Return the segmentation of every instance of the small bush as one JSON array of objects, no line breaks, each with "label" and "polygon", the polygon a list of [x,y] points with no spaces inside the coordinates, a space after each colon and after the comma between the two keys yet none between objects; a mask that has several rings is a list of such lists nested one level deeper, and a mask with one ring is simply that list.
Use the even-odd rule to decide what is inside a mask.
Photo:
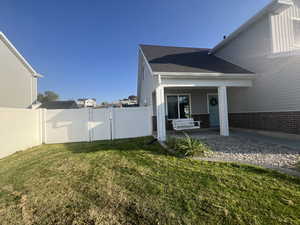
[{"label": "small bush", "polygon": [[168,147],[169,147],[174,150],[178,153],[185,156],[204,156],[210,153],[211,151],[211,149],[204,143],[199,140],[193,138],[188,135],[189,134],[184,133],[185,137],[183,138],[172,138],[168,139],[167,143]]}]

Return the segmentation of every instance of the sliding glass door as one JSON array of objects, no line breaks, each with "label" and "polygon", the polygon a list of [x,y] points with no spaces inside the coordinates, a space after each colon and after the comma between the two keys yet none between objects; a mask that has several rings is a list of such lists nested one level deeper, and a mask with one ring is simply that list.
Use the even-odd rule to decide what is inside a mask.
[{"label": "sliding glass door", "polygon": [[190,96],[188,95],[168,95],[167,98],[167,109],[168,119],[180,119],[189,118],[191,117],[190,100]]}]

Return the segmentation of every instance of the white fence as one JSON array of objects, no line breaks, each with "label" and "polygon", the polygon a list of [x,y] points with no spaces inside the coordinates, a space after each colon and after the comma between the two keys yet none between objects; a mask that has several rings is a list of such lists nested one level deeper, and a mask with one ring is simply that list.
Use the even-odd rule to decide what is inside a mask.
[{"label": "white fence", "polygon": [[151,112],[150,107],[138,107],[136,108],[121,108],[99,109],[80,109],[58,110],[47,110],[45,113],[45,135],[44,142],[49,144],[52,143],[62,143],[77,142],[116,139],[129,138],[152,135]]},{"label": "white fence", "polygon": [[0,108],[0,159],[17,151],[22,150],[45,143],[48,144],[61,143],[80,142],[138,137],[152,135],[152,115],[150,107],[138,107],[136,108],[122,108],[100,109],[77,109],[55,110],[44,110],[14,109]]},{"label": "white fence", "polygon": [[89,121],[89,114],[87,109],[69,109],[67,110],[46,110],[44,114],[45,116],[44,127],[45,131],[44,138],[43,142],[48,144],[55,143],[81,142],[85,141],[89,141],[88,125]]},{"label": "white fence", "polygon": [[35,146],[42,144],[42,128],[41,124],[42,116],[41,110],[17,109],[4,108],[0,108],[0,158],[4,157],[13,153],[17,151],[26,149]]},{"label": "white fence", "polygon": [[129,138],[145,136],[148,136],[152,134],[152,117],[151,108],[149,107],[141,107],[139,108],[115,108],[113,111],[112,116],[113,114],[112,121],[112,138],[114,139]]}]

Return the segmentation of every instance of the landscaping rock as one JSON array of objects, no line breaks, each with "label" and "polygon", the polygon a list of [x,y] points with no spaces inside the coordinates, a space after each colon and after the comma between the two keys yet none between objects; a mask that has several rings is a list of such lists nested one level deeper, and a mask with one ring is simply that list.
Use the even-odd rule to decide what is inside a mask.
[{"label": "landscaping rock", "polygon": [[300,159],[300,145],[299,149],[291,148],[283,145],[277,144],[273,144],[268,142],[264,142],[263,139],[259,140],[251,138],[238,136],[222,137],[214,133],[210,134],[191,134],[192,137],[202,140],[206,143],[213,149],[213,153],[208,157],[200,159],[206,159],[214,161],[224,161],[237,162],[248,163],[268,167],[274,167],[290,169],[296,169],[296,164]]}]

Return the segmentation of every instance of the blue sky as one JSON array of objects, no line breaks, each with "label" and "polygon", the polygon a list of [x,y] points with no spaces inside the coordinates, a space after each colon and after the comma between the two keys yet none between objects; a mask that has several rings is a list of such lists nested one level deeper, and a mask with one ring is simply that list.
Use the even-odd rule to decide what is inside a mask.
[{"label": "blue sky", "polygon": [[267,4],[271,0],[212,0],[208,1],[196,0],[111,0],[104,1],[96,0],[25,0],[1,0],[0,15],[0,28],[37,71],[45,76],[39,83],[39,91],[52,90],[58,93],[62,99],[75,99],[83,97],[94,97],[99,102],[116,100],[136,93],[137,73],[137,49],[139,44],[149,44],[199,47],[210,48],[219,42],[225,34],[227,35],[233,31],[250,17]]}]

